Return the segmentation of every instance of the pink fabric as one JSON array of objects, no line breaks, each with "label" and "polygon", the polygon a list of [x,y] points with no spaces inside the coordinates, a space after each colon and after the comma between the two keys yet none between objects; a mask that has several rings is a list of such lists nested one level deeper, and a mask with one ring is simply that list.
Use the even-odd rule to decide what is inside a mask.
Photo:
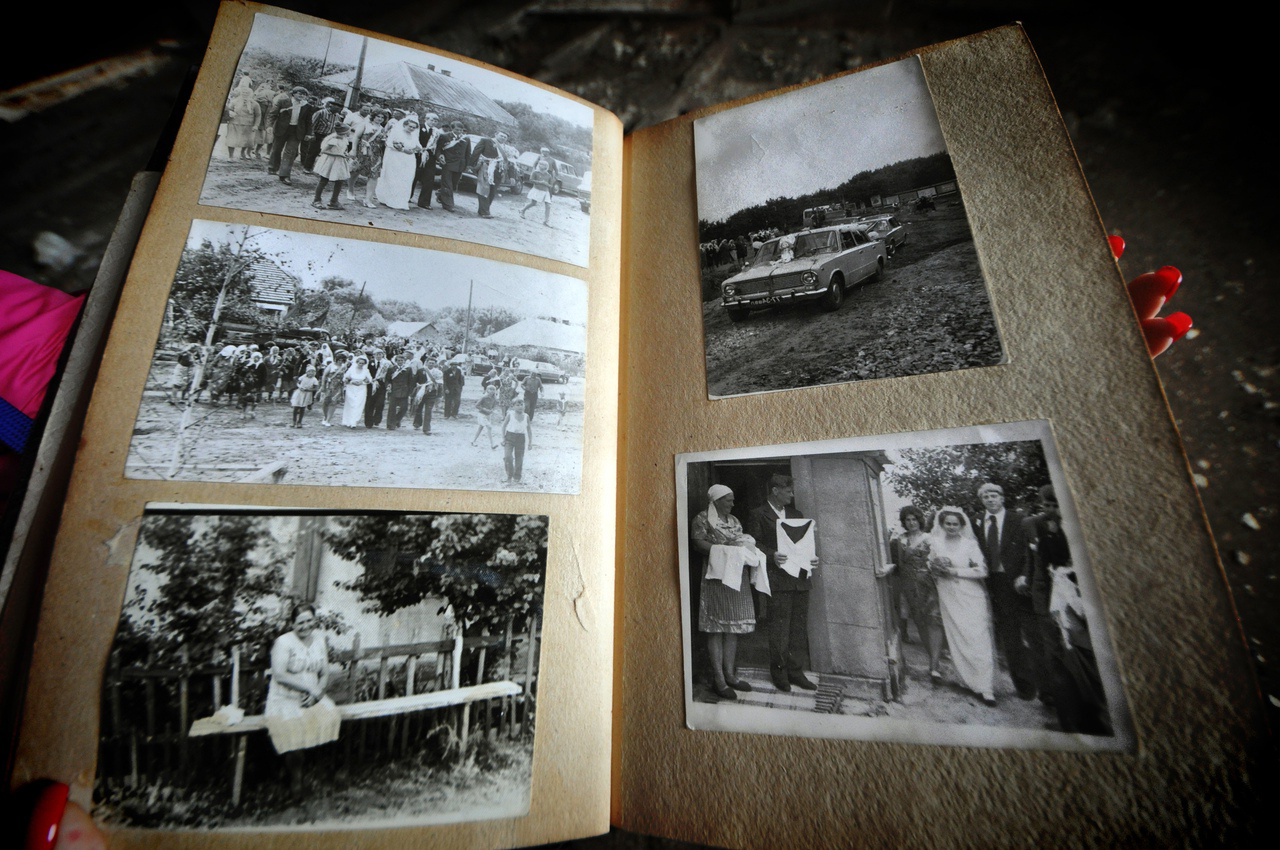
[{"label": "pink fabric", "polygon": [[83,295],[73,296],[33,282],[0,269],[0,397],[33,419],[41,407],[47,387],[54,375],[66,338],[75,322],[84,299]]}]

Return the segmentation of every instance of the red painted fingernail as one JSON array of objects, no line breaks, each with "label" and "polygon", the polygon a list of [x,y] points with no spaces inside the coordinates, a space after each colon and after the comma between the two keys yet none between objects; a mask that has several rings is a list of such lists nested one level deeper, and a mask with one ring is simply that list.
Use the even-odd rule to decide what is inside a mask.
[{"label": "red painted fingernail", "polygon": [[63,783],[51,783],[40,793],[32,812],[25,845],[26,850],[48,850],[53,847],[57,837],[58,828],[66,808],[69,791],[69,786]]},{"label": "red painted fingernail", "polygon": [[1193,324],[1191,317],[1187,314],[1182,312],[1176,312],[1165,317],[1171,326],[1173,331],[1173,338],[1175,341],[1183,337],[1191,328]]},{"label": "red painted fingernail", "polygon": [[1174,296],[1182,281],[1182,273],[1176,267],[1170,266],[1163,266],[1154,273],[1166,287],[1165,297],[1166,301]]},{"label": "red painted fingernail", "polygon": [[1125,240],[1120,236],[1112,234],[1107,237],[1113,256],[1117,259],[1121,258],[1125,249]]}]

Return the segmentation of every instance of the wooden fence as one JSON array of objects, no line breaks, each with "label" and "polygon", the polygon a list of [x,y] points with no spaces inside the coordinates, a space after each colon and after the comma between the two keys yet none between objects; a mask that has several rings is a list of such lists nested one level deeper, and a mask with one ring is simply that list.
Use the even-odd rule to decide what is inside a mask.
[{"label": "wooden fence", "polygon": [[[509,621],[503,634],[450,638],[439,641],[381,646],[361,646],[358,634],[350,650],[330,650],[330,696],[339,704],[420,694],[498,679],[510,680],[521,686],[519,694],[482,701],[469,708],[454,706],[374,719],[345,721],[335,750],[338,769],[430,746],[439,756],[457,755],[459,742],[469,737],[516,738],[531,732],[536,702],[539,625],[536,615],[524,633],[515,632],[514,622]],[[231,768],[237,744],[229,736],[189,737],[190,724],[226,705],[242,708],[249,714],[262,713],[269,681],[269,652],[261,650],[252,656],[235,646],[202,664],[183,650],[177,664],[122,666],[114,653],[105,676],[100,726],[98,780],[109,785],[185,784]]]}]

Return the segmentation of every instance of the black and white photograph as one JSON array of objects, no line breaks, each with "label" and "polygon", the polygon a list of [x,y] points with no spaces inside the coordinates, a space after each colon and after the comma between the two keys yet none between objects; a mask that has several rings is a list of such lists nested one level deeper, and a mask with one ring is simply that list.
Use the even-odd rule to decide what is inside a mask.
[{"label": "black and white photograph", "polygon": [[547,557],[548,519],[529,515],[400,513],[318,514],[156,506],[141,519],[124,603],[103,681],[94,816],[115,826],[175,829],[294,829],[408,825],[519,816],[528,813],[539,671],[540,624]]},{"label": "black and white photograph", "polygon": [[137,414],[124,470],[127,478],[352,486],[576,493],[580,490],[584,420],[587,286],[582,280],[524,267],[430,250],[198,220],[194,221],[175,275]]},{"label": "black and white photograph", "polygon": [[1004,353],[960,189],[919,60],[914,57],[703,117],[694,123],[702,307],[708,395],[713,398],[991,366],[1004,362]]},{"label": "black and white photograph", "polygon": [[424,49],[416,49],[323,26],[258,13],[231,83],[200,199],[201,204],[437,236],[497,247],[586,267],[588,262],[593,114],[588,106],[528,83]]},{"label": "black and white photograph", "polygon": [[968,746],[1130,751],[1134,737],[1084,540],[1047,421],[1034,421],[681,455],[676,470],[687,723],[693,729]]}]

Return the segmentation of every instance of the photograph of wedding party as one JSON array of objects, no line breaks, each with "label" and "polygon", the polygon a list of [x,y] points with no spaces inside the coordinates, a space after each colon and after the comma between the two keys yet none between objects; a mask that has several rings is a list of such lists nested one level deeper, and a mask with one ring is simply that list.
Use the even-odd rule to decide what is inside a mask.
[{"label": "photograph of wedding party", "polygon": [[125,466],[127,478],[261,483],[576,493],[580,488],[585,399],[587,287],[582,280],[518,266],[436,251],[200,220],[194,222],[174,277],[140,402]]},{"label": "photograph of wedding party", "polygon": [[589,107],[562,95],[427,49],[407,47],[325,26],[258,13],[231,83],[200,198],[201,204],[432,235],[498,247],[586,267],[588,262],[593,114]]},{"label": "photograph of wedding party", "polygon": [[548,532],[547,517],[493,514],[385,513],[320,514],[173,507],[148,511],[140,522],[124,603],[103,679],[94,817],[113,826],[173,829],[336,829],[375,825],[395,826],[520,816],[529,810]]},{"label": "photograph of wedding party", "polygon": [[687,720],[691,728],[921,743],[1097,750],[1129,750],[1134,738],[1080,527],[1046,421],[1019,423],[682,455],[676,460]]},{"label": "photograph of wedding party", "polygon": [[705,116],[694,123],[702,307],[708,394],[710,398],[992,366],[1005,358],[961,190],[918,58],[914,57]]}]

